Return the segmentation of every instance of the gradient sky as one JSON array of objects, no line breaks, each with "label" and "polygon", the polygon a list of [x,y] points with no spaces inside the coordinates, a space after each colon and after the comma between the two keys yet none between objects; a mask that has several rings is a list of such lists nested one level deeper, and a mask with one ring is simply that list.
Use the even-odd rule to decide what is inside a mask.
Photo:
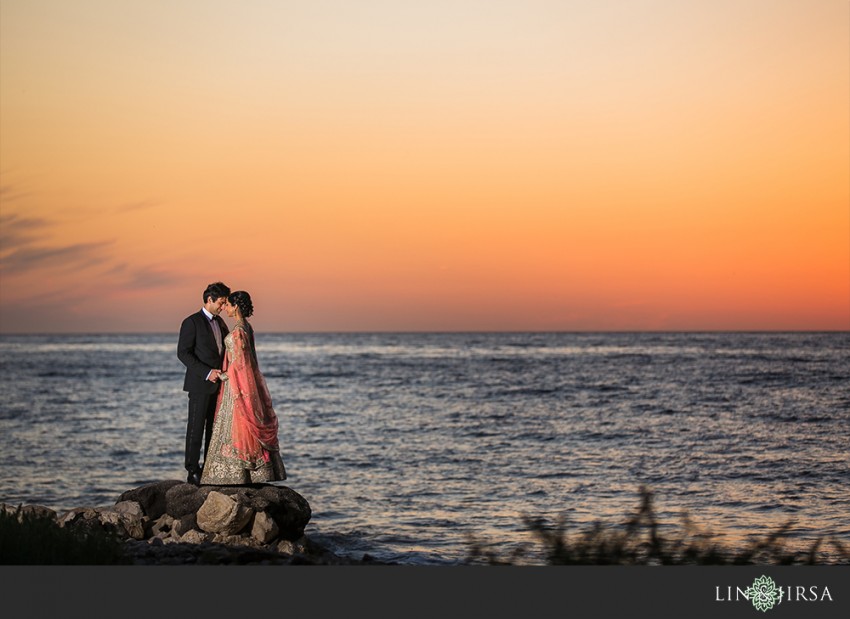
[{"label": "gradient sky", "polygon": [[256,328],[268,331],[474,330],[850,330],[850,7],[846,0],[625,0],[233,1],[0,0],[0,332],[176,332],[183,317],[200,306],[204,286],[219,279],[254,296]]}]

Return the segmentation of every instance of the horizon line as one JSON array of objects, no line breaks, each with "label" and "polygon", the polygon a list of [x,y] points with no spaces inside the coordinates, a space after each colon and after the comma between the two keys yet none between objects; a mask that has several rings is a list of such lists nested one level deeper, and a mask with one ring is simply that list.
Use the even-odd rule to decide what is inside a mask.
[{"label": "horizon line", "polygon": [[[843,333],[850,334],[850,329],[801,329],[598,329],[574,330],[565,329],[541,330],[537,329],[479,330],[282,330],[261,331],[265,334],[284,335],[356,335],[385,334],[389,335],[466,334],[644,334],[754,334],[823,333]],[[179,330],[169,331],[104,331],[100,332],[80,331],[0,332],[0,336],[96,336],[119,335],[173,335]]]}]

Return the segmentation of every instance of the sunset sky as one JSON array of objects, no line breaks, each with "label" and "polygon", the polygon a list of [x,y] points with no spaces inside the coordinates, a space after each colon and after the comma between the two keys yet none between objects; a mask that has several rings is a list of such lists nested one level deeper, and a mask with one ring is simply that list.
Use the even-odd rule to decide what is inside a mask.
[{"label": "sunset sky", "polygon": [[302,0],[71,0],[0,0],[0,332],[176,332],[183,317],[200,307],[203,287],[217,279],[254,296],[256,328],[267,331],[666,330],[850,330],[850,4],[845,0]]}]

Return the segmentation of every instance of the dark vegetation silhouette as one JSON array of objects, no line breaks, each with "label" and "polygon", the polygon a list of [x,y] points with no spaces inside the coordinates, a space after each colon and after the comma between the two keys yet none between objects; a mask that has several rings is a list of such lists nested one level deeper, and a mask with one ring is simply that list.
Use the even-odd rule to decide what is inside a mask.
[{"label": "dark vegetation silhouette", "polygon": [[60,527],[53,517],[35,513],[27,513],[19,506],[14,513],[0,510],[0,564],[7,565],[94,565],[125,564],[129,562],[124,553],[122,542],[116,536],[98,528]]},{"label": "dark vegetation silhouette", "polygon": [[[564,518],[553,524],[542,518],[525,518],[525,523],[537,543],[541,544],[546,565],[805,565],[850,565],[850,547],[833,536],[818,537],[805,552],[789,548],[788,540],[795,524],[790,520],[777,529],[739,548],[725,547],[716,540],[714,534],[700,529],[685,515],[681,526],[666,526],[659,522],[653,504],[653,493],[644,486],[640,486],[640,506],[623,524],[607,525],[598,521],[580,530],[570,531]],[[467,564],[512,565],[519,563],[527,564],[525,550],[517,549],[505,556],[492,549],[493,545],[471,537]]]}]

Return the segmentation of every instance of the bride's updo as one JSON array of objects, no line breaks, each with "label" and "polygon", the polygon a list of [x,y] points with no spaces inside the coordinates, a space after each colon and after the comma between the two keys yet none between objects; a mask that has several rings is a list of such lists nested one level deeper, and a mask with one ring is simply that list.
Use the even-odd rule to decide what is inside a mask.
[{"label": "bride's updo", "polygon": [[253,304],[250,295],[245,291],[237,291],[232,293],[228,297],[228,301],[233,305],[239,308],[243,318],[249,318],[253,313]]}]

